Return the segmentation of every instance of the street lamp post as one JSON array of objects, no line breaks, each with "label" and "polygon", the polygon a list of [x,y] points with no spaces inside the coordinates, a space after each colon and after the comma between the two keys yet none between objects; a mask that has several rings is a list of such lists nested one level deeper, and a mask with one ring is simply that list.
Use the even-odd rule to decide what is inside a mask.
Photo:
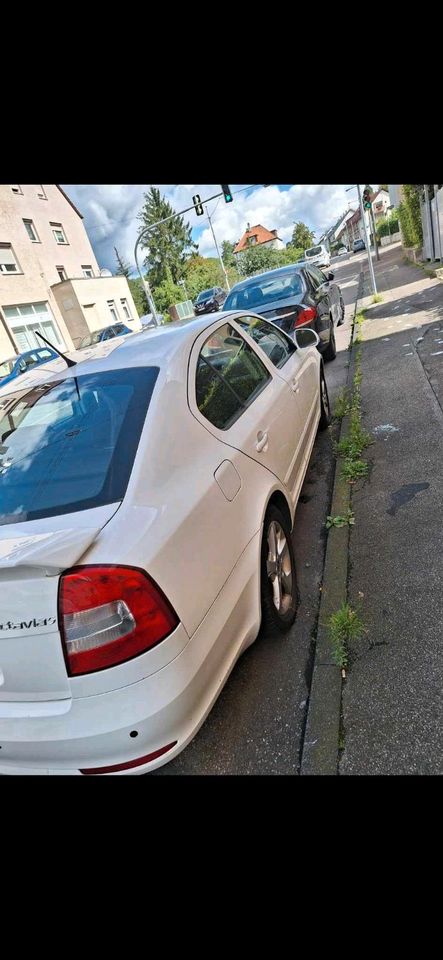
[{"label": "street lamp post", "polygon": [[205,206],[206,214],[208,219],[212,234],[217,254],[225,280],[226,285],[228,293],[230,292],[230,286],[227,274],[225,267],[217,242],[212,223],[211,217],[209,213],[207,205]]}]

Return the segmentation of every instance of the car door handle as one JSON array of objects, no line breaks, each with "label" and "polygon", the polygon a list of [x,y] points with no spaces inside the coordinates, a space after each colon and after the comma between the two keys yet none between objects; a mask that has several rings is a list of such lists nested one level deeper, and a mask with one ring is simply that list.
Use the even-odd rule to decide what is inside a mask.
[{"label": "car door handle", "polygon": [[260,452],[264,450],[268,443],[268,434],[265,432],[259,431],[257,434],[256,451]]},{"label": "car door handle", "polygon": [[295,393],[299,393],[300,389],[300,387],[298,381],[294,379],[291,384],[292,391]]}]

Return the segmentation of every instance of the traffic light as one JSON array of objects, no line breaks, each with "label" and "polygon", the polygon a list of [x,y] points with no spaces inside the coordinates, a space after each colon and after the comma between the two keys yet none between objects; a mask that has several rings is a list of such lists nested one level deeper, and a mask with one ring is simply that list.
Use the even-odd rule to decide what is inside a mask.
[{"label": "traffic light", "polygon": [[199,216],[204,214],[204,211],[200,196],[199,195],[195,195],[192,199],[193,199],[193,203],[195,208],[196,215]]},{"label": "traffic light", "polygon": [[233,198],[229,185],[221,185],[221,188],[223,192],[225,201],[227,203],[232,202]]},{"label": "traffic light", "polygon": [[370,209],[371,207],[371,202],[370,198],[371,194],[371,190],[367,186],[363,192],[363,205],[365,209]]}]

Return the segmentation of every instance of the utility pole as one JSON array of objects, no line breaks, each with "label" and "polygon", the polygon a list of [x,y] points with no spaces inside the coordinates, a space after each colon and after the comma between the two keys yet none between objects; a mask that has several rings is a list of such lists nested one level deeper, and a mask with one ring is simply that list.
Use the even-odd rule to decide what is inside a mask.
[{"label": "utility pole", "polygon": [[377,295],[377,290],[373,266],[371,253],[370,249],[370,245],[366,223],[365,212],[363,205],[360,184],[357,184],[358,195],[365,236],[365,240],[368,259],[369,268],[373,290],[374,295]]},{"label": "utility pole", "polygon": [[227,289],[228,292],[230,292],[230,286],[226,270],[219,249],[215,235],[208,209],[207,205],[205,205],[206,214],[208,219],[217,253],[224,276]]}]

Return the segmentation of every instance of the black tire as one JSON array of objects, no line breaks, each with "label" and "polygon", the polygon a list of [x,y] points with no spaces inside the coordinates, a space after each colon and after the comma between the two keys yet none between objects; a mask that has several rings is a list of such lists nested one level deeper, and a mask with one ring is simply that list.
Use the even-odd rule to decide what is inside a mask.
[{"label": "black tire", "polygon": [[330,327],[330,333],[328,346],[323,355],[325,361],[332,361],[336,356],[336,348],[335,335],[334,324],[331,316]]},{"label": "black tire", "polygon": [[[265,517],[261,553],[261,601],[262,615],[261,632],[267,636],[277,636],[287,632],[295,620],[298,603],[298,591],[297,587],[294,552],[291,534],[288,523],[276,506],[270,504]],[[281,608],[278,610],[276,597],[280,590]],[[276,571],[273,577],[270,571],[274,566]],[[273,552],[271,544],[275,542],[276,548]],[[279,547],[283,548],[279,556]],[[274,553],[277,560],[272,559]]]},{"label": "black tire", "polygon": [[342,298],[340,298],[340,318],[337,325],[342,325],[345,319],[345,306]]},{"label": "black tire", "polygon": [[321,364],[320,371],[320,413],[319,430],[325,430],[330,425],[332,417],[327,387],[324,373],[323,364]]}]

